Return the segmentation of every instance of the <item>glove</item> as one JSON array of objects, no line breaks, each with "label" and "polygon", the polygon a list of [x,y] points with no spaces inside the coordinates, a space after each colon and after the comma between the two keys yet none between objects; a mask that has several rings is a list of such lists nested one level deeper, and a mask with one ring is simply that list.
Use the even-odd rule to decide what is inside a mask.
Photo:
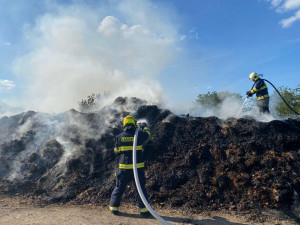
[{"label": "glove", "polygon": [[252,97],[253,93],[252,95],[251,91],[247,91],[246,94],[248,97]]},{"label": "glove", "polygon": [[143,122],[145,123],[141,123],[140,126],[142,130],[146,127],[147,127],[147,123]]},{"label": "glove", "polygon": [[115,147],[114,150],[115,154],[119,154],[120,152],[119,148]]},{"label": "glove", "polygon": [[141,127],[142,131],[148,133],[149,137],[151,134],[148,127],[147,123],[142,123]]}]

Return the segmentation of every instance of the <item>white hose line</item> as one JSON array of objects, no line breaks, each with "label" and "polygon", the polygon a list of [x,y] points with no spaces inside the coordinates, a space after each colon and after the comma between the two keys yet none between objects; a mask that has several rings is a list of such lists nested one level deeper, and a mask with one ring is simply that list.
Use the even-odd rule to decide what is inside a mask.
[{"label": "white hose line", "polygon": [[243,108],[248,98],[247,96],[239,111],[238,110],[238,114],[235,116],[238,116]]},{"label": "white hose line", "polygon": [[149,211],[155,218],[161,222],[166,225],[171,225],[173,224],[169,223],[158,215],[151,207],[147,201],[141,189],[140,183],[139,181],[137,168],[136,161],[136,149],[138,136],[138,132],[140,127],[138,126],[135,132],[133,146],[133,167],[134,177],[137,189],[140,197],[146,207]]}]

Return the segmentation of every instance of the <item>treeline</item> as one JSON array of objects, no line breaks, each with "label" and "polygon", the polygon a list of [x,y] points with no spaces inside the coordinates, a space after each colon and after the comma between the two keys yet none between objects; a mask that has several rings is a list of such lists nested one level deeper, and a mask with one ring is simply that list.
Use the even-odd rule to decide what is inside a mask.
[{"label": "treeline", "polygon": [[[216,109],[222,105],[226,99],[231,98],[234,100],[238,99],[242,101],[243,96],[238,93],[233,93],[228,91],[224,91],[218,92],[214,91],[212,92],[208,92],[204,94],[199,94],[196,99],[194,104],[204,107],[212,109]],[[289,108],[274,90],[274,93],[270,95],[271,102],[272,106],[272,114],[276,115],[283,118],[297,118],[298,116],[293,112]],[[278,88],[279,91],[288,104],[297,112],[300,112],[300,85],[299,85],[294,89],[287,87],[282,86]],[[79,106],[79,111],[84,112],[90,112],[98,110],[99,103],[103,97],[109,95],[109,92],[105,92],[102,94],[92,94],[78,102]],[[246,108],[250,108],[254,106],[255,97],[252,97],[249,101]]]}]

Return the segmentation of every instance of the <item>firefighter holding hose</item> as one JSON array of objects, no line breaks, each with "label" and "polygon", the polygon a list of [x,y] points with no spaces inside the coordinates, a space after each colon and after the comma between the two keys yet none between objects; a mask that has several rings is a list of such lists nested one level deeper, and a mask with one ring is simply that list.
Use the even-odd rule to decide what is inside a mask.
[{"label": "firefighter holding hose", "polygon": [[257,100],[257,104],[261,113],[270,113],[269,108],[269,100],[270,98],[268,93],[268,89],[263,79],[260,78],[259,74],[255,73],[257,72],[252,72],[249,76],[249,80],[252,80],[254,83],[252,90],[246,92],[246,94],[248,97],[252,97],[253,94],[256,94]]},{"label": "firefighter holding hose", "polygon": [[[115,147],[114,149],[115,153],[120,155],[119,164],[119,169],[116,175],[116,185],[111,195],[110,204],[110,212],[115,215],[119,215],[119,208],[122,197],[127,185],[130,181],[134,180],[133,165],[132,156],[134,135],[137,127],[137,122],[134,117],[130,116],[126,116],[123,121],[123,125],[124,131],[116,137]],[[145,178],[144,171],[143,150],[142,152],[143,143],[150,137],[150,132],[148,128],[146,123],[142,123],[138,134],[137,151],[137,161],[138,175],[141,187],[141,188],[147,200],[147,193],[145,187],[146,180]],[[147,217],[152,216],[146,207],[138,194],[138,205],[140,209],[140,213],[142,217]]]}]

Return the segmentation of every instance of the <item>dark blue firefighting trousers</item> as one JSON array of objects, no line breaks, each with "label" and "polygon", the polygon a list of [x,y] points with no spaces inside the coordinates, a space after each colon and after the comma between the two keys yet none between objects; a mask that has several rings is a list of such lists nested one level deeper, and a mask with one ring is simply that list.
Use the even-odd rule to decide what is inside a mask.
[{"label": "dark blue firefighting trousers", "polygon": [[[110,204],[110,210],[113,211],[118,211],[122,197],[127,185],[130,181],[134,180],[134,176],[133,169],[119,169],[116,179],[116,185],[111,195]],[[138,174],[140,185],[144,195],[148,202],[147,190],[146,192],[145,185],[146,181],[144,173],[144,168],[138,168]],[[141,199],[136,188],[137,196],[138,204],[141,213],[146,212],[148,211]],[[134,181],[135,187],[137,186],[136,185]]]}]

